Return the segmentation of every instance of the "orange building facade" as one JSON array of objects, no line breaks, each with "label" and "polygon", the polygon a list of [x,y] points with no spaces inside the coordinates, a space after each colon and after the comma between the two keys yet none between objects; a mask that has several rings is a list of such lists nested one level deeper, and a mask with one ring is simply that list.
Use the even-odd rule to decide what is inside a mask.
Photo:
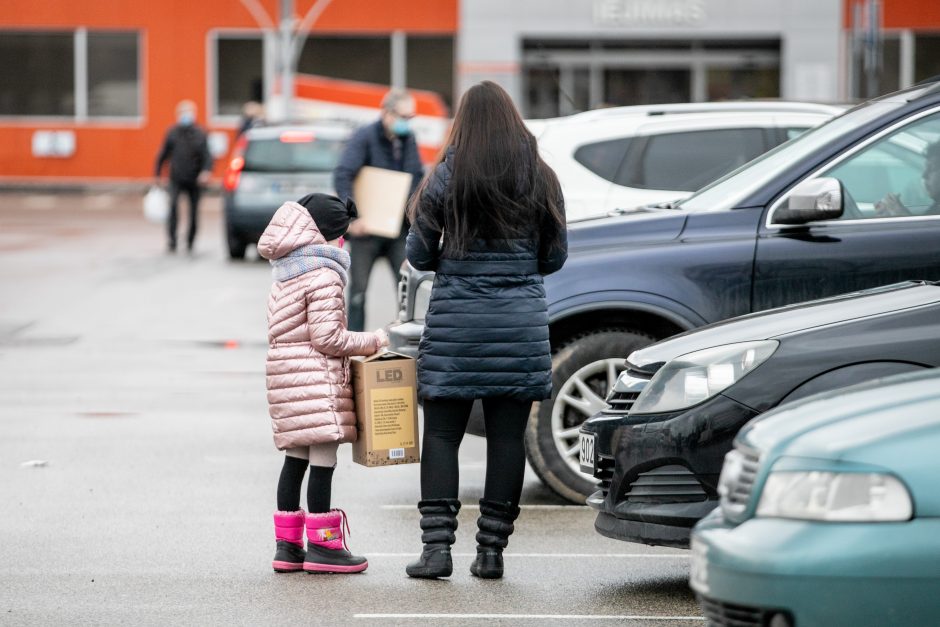
[{"label": "orange building facade", "polygon": [[[0,8],[0,183],[145,181],[152,177],[155,156],[180,100],[191,99],[199,106],[198,122],[211,133],[211,143],[217,158],[227,153],[239,123],[238,109],[243,101],[266,99],[274,88],[274,62],[279,0],[165,0],[139,3],[120,0],[78,0],[45,4],[31,0],[5,0]],[[334,78],[389,85],[394,77],[393,56],[406,86],[436,92],[448,106],[453,98],[454,43],[458,18],[457,0],[409,0],[393,3],[370,0],[332,0],[316,21],[299,61],[300,71]],[[313,5],[313,0],[296,0],[297,19],[301,19]],[[224,170],[224,158],[216,161],[216,175]]]}]

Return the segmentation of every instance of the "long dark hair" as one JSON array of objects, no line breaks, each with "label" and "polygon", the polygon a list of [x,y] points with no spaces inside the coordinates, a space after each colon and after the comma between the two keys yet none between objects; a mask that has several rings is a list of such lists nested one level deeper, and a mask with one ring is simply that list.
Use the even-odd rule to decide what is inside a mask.
[{"label": "long dark hair", "polygon": [[434,166],[446,159],[452,176],[444,196],[444,216],[436,217],[422,207],[421,197],[431,179],[427,176],[412,199],[407,212],[411,221],[425,220],[444,232],[444,251],[448,256],[459,257],[465,254],[472,240],[533,237],[547,223],[557,243],[557,235],[565,226],[561,189],[555,172],[539,157],[536,139],[526,126],[507,92],[491,81],[484,81],[469,89],[461,99],[447,140]]}]

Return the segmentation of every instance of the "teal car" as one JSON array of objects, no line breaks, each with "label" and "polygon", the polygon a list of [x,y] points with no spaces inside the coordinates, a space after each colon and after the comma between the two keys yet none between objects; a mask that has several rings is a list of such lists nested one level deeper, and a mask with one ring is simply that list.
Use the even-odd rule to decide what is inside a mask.
[{"label": "teal car", "polygon": [[692,563],[690,583],[711,625],[784,627],[940,625],[940,369],[909,375],[902,375],[816,396],[778,408],[752,421],[738,434],[733,451],[727,454],[719,481],[720,506],[694,528],[691,541]]}]

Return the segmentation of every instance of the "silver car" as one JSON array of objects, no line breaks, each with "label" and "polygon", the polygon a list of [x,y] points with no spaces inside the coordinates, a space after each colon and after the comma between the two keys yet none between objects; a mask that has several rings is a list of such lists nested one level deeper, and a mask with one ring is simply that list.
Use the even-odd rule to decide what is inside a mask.
[{"label": "silver car", "polygon": [[256,243],[278,207],[285,201],[296,200],[309,193],[334,193],[332,173],[338,162],[345,143],[354,129],[348,126],[330,123],[271,126],[250,129],[238,141],[223,182],[225,231],[229,256],[233,259],[243,259],[248,244]]}]

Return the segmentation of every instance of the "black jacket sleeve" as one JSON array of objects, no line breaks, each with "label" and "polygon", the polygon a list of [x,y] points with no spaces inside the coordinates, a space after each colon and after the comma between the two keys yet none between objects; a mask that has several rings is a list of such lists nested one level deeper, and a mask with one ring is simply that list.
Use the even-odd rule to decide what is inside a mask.
[{"label": "black jacket sleeve", "polygon": [[208,142],[208,137],[204,132],[202,135],[202,140],[200,149],[202,165],[200,171],[212,172],[211,171],[213,167],[214,160],[211,153]]},{"label": "black jacket sleeve", "polygon": [[172,129],[166,133],[163,143],[157,157],[155,168],[155,176],[159,177],[164,163],[169,159],[173,148],[173,134]]},{"label": "black jacket sleeve", "polygon": [[543,217],[539,235],[539,255],[538,262],[540,274],[545,275],[551,274],[561,269],[567,258],[567,230],[564,207],[564,200],[560,190],[558,190],[558,203],[562,216],[562,224],[558,224],[547,211]]},{"label": "black jacket sleeve", "polygon": [[418,205],[415,222],[410,226],[406,242],[406,257],[413,267],[419,270],[436,270],[440,259],[440,242],[442,235],[439,225],[443,223],[443,200],[446,187],[445,165],[441,164],[430,176],[428,183],[418,200]]},{"label": "black jacket sleeve", "polygon": [[333,173],[334,187],[339,198],[344,201],[353,197],[353,182],[360,169],[368,163],[368,133],[371,126],[367,126],[360,129],[352,136],[347,144]]}]

